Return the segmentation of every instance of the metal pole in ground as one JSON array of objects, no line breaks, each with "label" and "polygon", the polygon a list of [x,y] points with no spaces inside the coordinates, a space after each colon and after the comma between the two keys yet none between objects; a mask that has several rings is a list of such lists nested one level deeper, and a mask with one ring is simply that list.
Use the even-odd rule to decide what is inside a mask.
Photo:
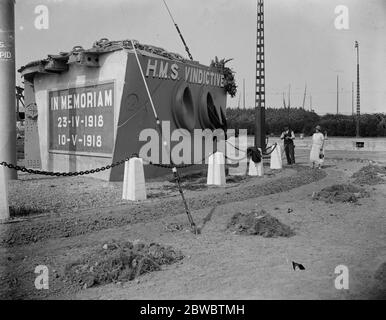
[{"label": "metal pole in ground", "polygon": [[357,138],[360,137],[360,75],[359,56],[359,45],[358,41],[355,41],[355,47],[357,50],[357,108],[356,127],[356,136]]},{"label": "metal pole in ground", "polygon": [[265,37],[264,30],[264,0],[257,0],[257,29],[256,52],[256,81],[255,104],[255,148],[261,148],[264,152],[266,147],[265,116],[265,46],[264,41]]},{"label": "metal pole in ground", "polygon": [[[16,99],[15,90],[16,86],[15,61],[15,34],[14,30],[15,18],[14,16],[15,0],[0,0],[0,115],[0,162],[4,161],[8,163],[16,165]],[[5,177],[8,179],[17,179],[17,172],[10,169],[5,169]]]}]

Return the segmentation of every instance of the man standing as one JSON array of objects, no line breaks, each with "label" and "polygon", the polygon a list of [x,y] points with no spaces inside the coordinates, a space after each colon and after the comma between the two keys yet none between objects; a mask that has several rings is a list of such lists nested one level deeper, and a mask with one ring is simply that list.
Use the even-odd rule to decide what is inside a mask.
[{"label": "man standing", "polygon": [[295,164],[294,146],[294,142],[295,136],[293,131],[291,130],[289,126],[284,127],[284,131],[281,135],[281,139],[284,140],[284,148],[287,160],[287,163],[290,165]]}]

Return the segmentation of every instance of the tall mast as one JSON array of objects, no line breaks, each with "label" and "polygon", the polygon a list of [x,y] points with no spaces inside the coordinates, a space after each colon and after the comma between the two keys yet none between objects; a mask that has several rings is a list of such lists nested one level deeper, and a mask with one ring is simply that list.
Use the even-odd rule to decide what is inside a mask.
[{"label": "tall mast", "polygon": [[357,110],[356,133],[356,137],[359,137],[360,135],[360,129],[359,131],[360,125],[360,83],[360,77],[359,54],[359,45],[358,41],[355,41],[355,47],[357,50]]},{"label": "tall mast", "polygon": [[257,0],[257,27],[256,50],[256,81],[255,104],[255,147],[265,149],[265,81],[265,54],[264,47],[265,49],[264,38],[264,0]]}]

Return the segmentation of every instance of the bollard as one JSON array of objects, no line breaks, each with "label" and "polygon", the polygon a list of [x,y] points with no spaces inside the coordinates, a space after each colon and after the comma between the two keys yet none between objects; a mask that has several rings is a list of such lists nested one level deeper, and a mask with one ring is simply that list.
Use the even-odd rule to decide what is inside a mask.
[{"label": "bollard", "polygon": [[208,163],[207,180],[207,185],[209,185],[213,184],[214,178],[214,167],[213,169],[214,163],[214,154],[211,154],[208,159]]},{"label": "bollard", "polygon": [[225,159],[224,154],[220,152],[216,152],[216,153],[212,155],[209,157],[208,166],[207,184],[210,185],[224,186],[226,184],[225,171]]},{"label": "bollard", "polygon": [[280,145],[278,144],[275,149],[271,154],[270,161],[270,168],[273,169],[282,169],[282,165],[281,150]]},{"label": "bollard", "polygon": [[[249,164],[248,176],[263,176],[264,173],[263,168],[263,158],[261,158],[261,161],[257,163],[254,162],[251,157]],[[260,147],[259,150],[262,155],[261,149]]]},{"label": "bollard", "polygon": [[257,163],[253,162],[252,158],[251,160],[250,158],[248,174],[250,176],[258,176],[260,177],[264,175],[263,164],[263,159],[261,162]]},{"label": "bollard", "polygon": [[249,162],[249,166],[248,175],[251,176],[256,176],[258,175],[257,166],[258,164],[253,161],[252,158],[251,158]]},{"label": "bollard", "polygon": [[5,170],[6,170],[4,166],[0,165],[0,221],[4,220],[8,220],[10,217],[9,205],[8,200],[8,181],[7,176]]},{"label": "bollard", "polygon": [[131,158],[130,160],[125,162],[124,178],[123,185],[123,193],[122,198],[123,200],[138,201],[147,199],[145,182],[144,173],[143,163],[142,159],[138,158]]},{"label": "bollard", "polygon": [[260,177],[264,176],[264,171],[263,160],[262,158],[261,162],[256,164],[257,170],[257,175]]}]

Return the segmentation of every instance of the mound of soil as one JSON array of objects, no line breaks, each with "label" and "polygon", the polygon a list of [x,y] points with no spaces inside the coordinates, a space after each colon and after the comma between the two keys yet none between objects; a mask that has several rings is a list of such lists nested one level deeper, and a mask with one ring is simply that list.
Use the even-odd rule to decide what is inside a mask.
[{"label": "mound of soil", "polygon": [[328,203],[340,202],[347,203],[355,203],[361,198],[367,197],[370,195],[363,189],[350,184],[341,184],[337,185],[333,185],[323,189],[312,197],[315,199],[324,201]]},{"label": "mound of soil", "polygon": [[288,226],[282,223],[276,218],[272,216],[263,210],[259,211],[253,211],[246,213],[237,213],[233,216],[228,224],[227,228],[230,230],[242,235],[259,235],[267,238],[276,237],[292,237],[296,233]]},{"label": "mound of soil", "polygon": [[373,185],[386,183],[385,176],[386,178],[386,167],[384,167],[376,165],[371,165],[371,164],[364,167],[363,167],[357,172],[352,175],[352,178],[355,178],[354,183],[357,184],[363,185],[364,184],[369,185]]},{"label": "mound of soil", "polygon": [[103,246],[103,248],[86,257],[80,261],[75,261],[65,266],[65,278],[74,285],[86,288],[116,282],[130,281],[145,273],[160,270],[162,265],[168,265],[183,259],[182,253],[169,246],[165,247],[155,243],[150,244],[146,244],[139,242],[128,242],[120,243],[112,242]]}]

